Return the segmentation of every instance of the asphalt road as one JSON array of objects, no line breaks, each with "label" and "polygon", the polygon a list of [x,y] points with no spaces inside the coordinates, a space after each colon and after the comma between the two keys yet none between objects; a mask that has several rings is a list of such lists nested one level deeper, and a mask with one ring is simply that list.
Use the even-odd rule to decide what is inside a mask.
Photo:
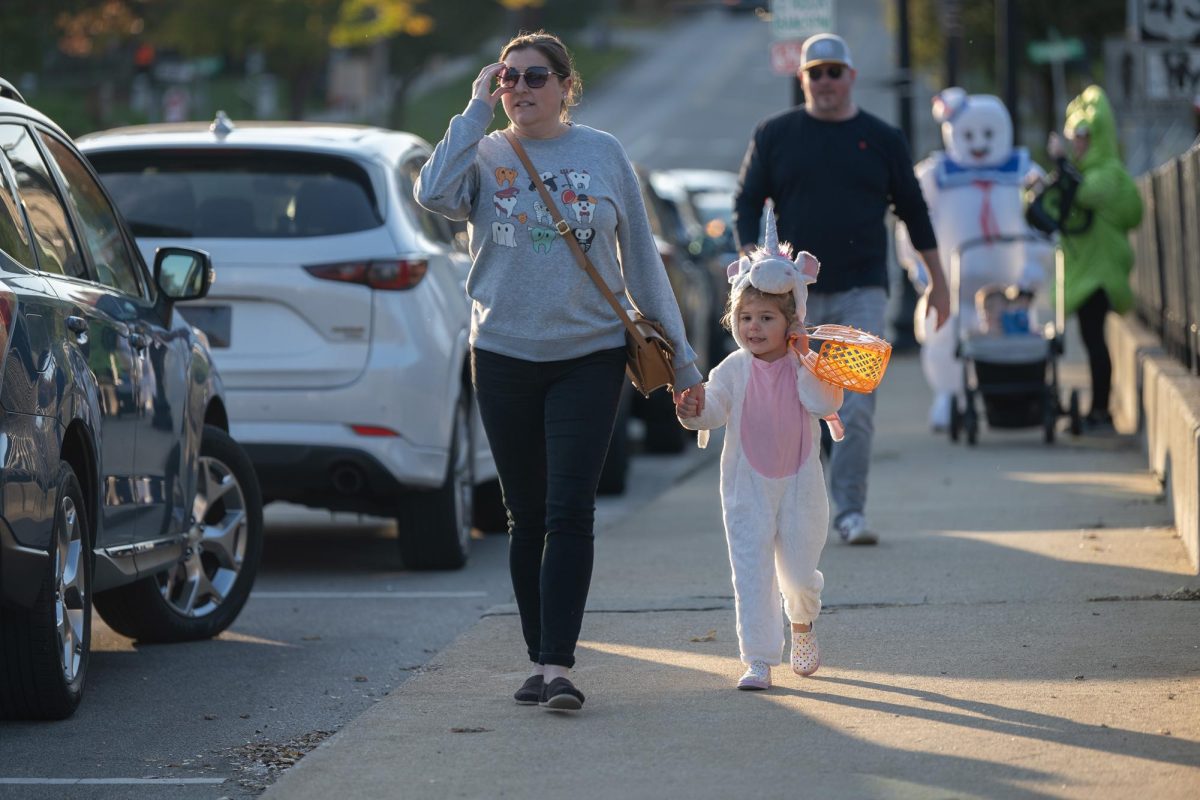
[{"label": "asphalt road", "polygon": [[632,159],[652,169],[701,167],[737,171],[752,130],[760,118],[784,108],[791,101],[789,80],[772,74],[767,56],[770,39],[769,26],[751,14],[731,14],[714,10],[683,17],[668,33],[648,31],[643,53],[593,92],[588,89],[586,74],[581,105],[572,115],[580,122],[610,132],[619,139]]}]

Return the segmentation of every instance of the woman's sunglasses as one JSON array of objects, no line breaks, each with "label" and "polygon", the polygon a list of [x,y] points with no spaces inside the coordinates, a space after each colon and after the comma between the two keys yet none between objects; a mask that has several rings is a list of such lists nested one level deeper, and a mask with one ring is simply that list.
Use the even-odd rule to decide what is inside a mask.
[{"label": "woman's sunglasses", "polygon": [[523,74],[528,89],[539,89],[546,85],[550,75],[557,75],[565,78],[561,73],[551,71],[548,67],[540,66],[532,66],[523,71],[510,68],[506,68],[498,74],[497,78],[502,86],[510,88],[516,87]]},{"label": "woman's sunglasses", "polygon": [[832,65],[825,67],[818,66],[811,68],[806,71],[808,76],[811,81],[817,81],[821,80],[823,76],[827,74],[831,80],[839,80],[843,71],[843,67],[839,65]]}]

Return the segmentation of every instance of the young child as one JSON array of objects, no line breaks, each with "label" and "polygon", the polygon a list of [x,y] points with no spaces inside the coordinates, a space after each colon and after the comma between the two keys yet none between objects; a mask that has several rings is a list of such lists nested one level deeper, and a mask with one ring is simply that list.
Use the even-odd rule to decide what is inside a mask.
[{"label": "young child", "polygon": [[842,389],[818,380],[789,349],[792,339],[807,352],[807,339],[801,326],[806,312],[807,286],[816,280],[820,263],[805,251],[792,261],[789,247],[778,243],[773,215],[768,211],[766,244],[728,268],[732,285],[726,323],[739,347],[710,372],[702,411],[696,398],[685,395],[677,411],[683,426],[700,431],[700,445],[707,445],[707,430],[726,425],[720,482],[723,514],[732,569],[740,656],[747,669],[736,686],[742,690],[767,689],[771,684],[771,667],[780,663],[783,644],[780,596],[782,592],[792,631],[791,666],[796,673],[807,676],[818,670],[820,656],[813,624],[820,611],[824,579],[817,566],[827,535],[829,509],[819,451],[819,419],[836,411],[842,403]]}]

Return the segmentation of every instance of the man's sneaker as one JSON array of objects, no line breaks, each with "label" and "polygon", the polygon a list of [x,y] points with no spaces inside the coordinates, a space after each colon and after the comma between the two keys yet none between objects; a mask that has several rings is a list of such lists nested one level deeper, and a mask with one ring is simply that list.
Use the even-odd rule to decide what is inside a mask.
[{"label": "man's sneaker", "polygon": [[843,542],[853,545],[875,545],[878,541],[878,536],[867,528],[866,520],[862,512],[849,512],[840,516],[835,523],[835,529]]},{"label": "man's sneaker", "polygon": [[737,689],[742,690],[764,690],[771,687],[771,666],[764,661],[752,661],[746,671],[737,683]]},{"label": "man's sneaker", "polygon": [[810,629],[809,631],[792,631],[791,664],[793,671],[799,675],[807,677],[815,673],[820,666],[820,653],[819,646],[814,630]]}]

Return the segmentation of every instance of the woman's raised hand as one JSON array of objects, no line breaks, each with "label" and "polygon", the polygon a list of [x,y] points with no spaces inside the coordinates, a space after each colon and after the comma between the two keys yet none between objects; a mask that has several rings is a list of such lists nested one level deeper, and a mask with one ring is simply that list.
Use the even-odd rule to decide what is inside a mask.
[{"label": "woman's raised hand", "polygon": [[497,62],[483,68],[473,83],[473,98],[482,100],[494,109],[501,96],[512,91],[513,87],[498,86],[493,90],[493,86],[499,74],[505,67],[504,62]]}]

